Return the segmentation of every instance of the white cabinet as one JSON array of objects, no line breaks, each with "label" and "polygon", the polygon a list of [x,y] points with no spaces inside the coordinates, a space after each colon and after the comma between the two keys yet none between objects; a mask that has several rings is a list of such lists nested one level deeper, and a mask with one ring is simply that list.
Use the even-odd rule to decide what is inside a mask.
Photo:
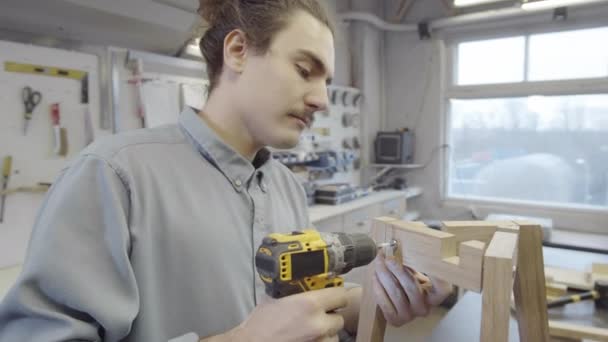
[{"label": "white cabinet", "polygon": [[407,198],[401,198],[397,199],[391,200],[382,203],[381,210],[381,216],[388,216],[393,217],[398,219],[402,219],[406,212],[407,204]]},{"label": "white cabinet", "polygon": [[316,229],[321,232],[343,232],[343,218],[341,214],[336,216],[330,217],[323,220],[317,222],[313,224]]},{"label": "white cabinet", "polygon": [[362,233],[369,234],[371,231],[371,226],[373,218],[381,216],[381,208],[379,204],[370,205],[347,213],[343,215],[343,228],[344,232],[351,233]]}]

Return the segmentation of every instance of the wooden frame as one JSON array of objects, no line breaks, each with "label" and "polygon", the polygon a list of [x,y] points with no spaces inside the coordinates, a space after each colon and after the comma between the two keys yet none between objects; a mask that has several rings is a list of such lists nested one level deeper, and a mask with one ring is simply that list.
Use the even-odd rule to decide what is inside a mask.
[{"label": "wooden frame", "polygon": [[[398,246],[395,255],[402,258],[402,262],[419,271],[446,281],[466,289],[482,293],[482,316],[480,342],[508,342],[511,290],[514,294],[520,342],[549,342],[549,333],[546,304],[545,281],[542,248],[542,231],[539,225],[522,222],[495,222],[477,221],[443,222],[442,231],[432,229],[421,223],[402,221],[387,217],[381,217],[374,220],[371,235],[378,242],[397,240]],[[376,305],[371,288],[374,269],[369,265],[364,283],[358,328],[357,342],[379,342],[384,340],[386,322],[380,309]]]}]

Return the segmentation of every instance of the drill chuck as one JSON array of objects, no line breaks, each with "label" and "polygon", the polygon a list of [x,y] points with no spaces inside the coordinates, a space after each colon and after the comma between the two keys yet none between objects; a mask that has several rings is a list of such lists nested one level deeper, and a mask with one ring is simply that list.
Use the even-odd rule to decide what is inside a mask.
[{"label": "drill chuck", "polygon": [[364,234],[328,233],[320,233],[321,237],[328,245],[329,270],[336,275],[345,274],[354,268],[367,265],[376,257],[377,249],[375,242],[371,238]]}]

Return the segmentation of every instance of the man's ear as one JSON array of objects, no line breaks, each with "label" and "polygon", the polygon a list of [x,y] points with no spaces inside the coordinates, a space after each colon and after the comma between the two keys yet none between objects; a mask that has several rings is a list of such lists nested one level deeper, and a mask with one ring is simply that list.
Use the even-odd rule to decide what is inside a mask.
[{"label": "man's ear", "polygon": [[241,73],[244,69],[247,57],[248,47],[246,36],[242,30],[237,29],[232,31],[225,37],[224,44],[224,66],[235,73]]}]

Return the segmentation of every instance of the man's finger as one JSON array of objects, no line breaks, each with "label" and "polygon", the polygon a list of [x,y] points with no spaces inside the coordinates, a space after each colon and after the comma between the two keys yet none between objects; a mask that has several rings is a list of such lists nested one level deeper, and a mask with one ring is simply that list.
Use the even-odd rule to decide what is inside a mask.
[{"label": "man's finger", "polygon": [[432,287],[428,292],[426,297],[427,297],[427,303],[433,306],[436,306],[442,303],[453,290],[453,286],[450,284],[442,280],[437,278],[431,277],[431,281]]},{"label": "man's finger", "polygon": [[328,336],[318,339],[314,342],[339,342],[339,337],[336,335],[332,336]]},{"label": "man's finger", "polygon": [[325,312],[333,311],[347,306],[348,302],[346,294],[346,290],[342,287],[337,287],[335,288],[331,288],[308,292],[307,294],[314,294],[315,297],[318,304],[323,308]]},{"label": "man's finger", "polygon": [[333,336],[338,334],[338,332],[344,328],[344,324],[345,322],[343,316],[339,314],[327,314],[327,315],[324,320],[326,335],[329,336]]},{"label": "man's finger", "polygon": [[410,308],[410,303],[408,298],[402,287],[391,271],[387,267],[384,260],[379,260],[376,270],[376,274],[379,280],[387,294],[397,314],[397,320],[391,323],[398,326],[403,324],[410,320],[412,315]]},{"label": "man's finger", "polygon": [[408,297],[411,309],[416,316],[424,316],[428,315],[429,309],[427,304],[424,298],[424,294],[418,282],[414,277],[401,263],[396,260],[386,260],[387,268],[394,276],[396,278]]},{"label": "man's finger", "polygon": [[372,282],[372,286],[376,303],[380,308],[384,315],[387,321],[391,322],[396,320],[396,311],[386,292],[384,288],[378,279],[377,275],[374,272]]}]

